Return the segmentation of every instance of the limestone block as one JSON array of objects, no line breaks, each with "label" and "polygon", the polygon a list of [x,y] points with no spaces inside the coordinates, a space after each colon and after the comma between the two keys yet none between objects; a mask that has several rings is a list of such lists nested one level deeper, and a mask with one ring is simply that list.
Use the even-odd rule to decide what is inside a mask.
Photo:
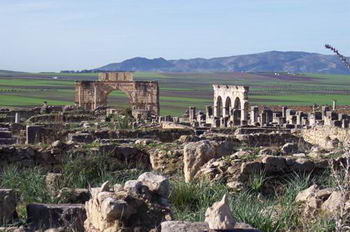
[{"label": "limestone block", "polygon": [[16,208],[17,202],[16,195],[14,191],[10,189],[0,189],[0,225],[10,223],[13,218],[16,217]]},{"label": "limestone block", "polygon": [[210,229],[217,230],[230,230],[235,228],[236,221],[235,220],[232,215],[231,211],[228,204],[228,200],[226,195],[225,194],[221,201],[217,202],[215,202],[212,206],[208,208],[205,214],[205,220],[208,224]]},{"label": "limestone block", "polygon": [[142,184],[148,187],[150,191],[154,192],[158,194],[163,197],[166,197],[166,199],[169,195],[170,189],[170,185],[168,180],[166,177],[149,172],[146,172],[139,176],[138,181],[142,182]]}]

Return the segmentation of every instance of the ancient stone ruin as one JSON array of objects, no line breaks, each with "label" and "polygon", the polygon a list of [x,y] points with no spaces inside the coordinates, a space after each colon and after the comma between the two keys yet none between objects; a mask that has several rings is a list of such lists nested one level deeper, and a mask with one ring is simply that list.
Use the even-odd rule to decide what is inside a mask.
[{"label": "ancient stone ruin", "polygon": [[337,112],[337,107],[335,99],[332,103],[332,107],[326,106],[313,106],[312,110],[307,112],[300,110],[290,109],[286,106],[282,106],[280,110],[272,109],[268,107],[250,106],[248,98],[249,86],[223,85],[213,85],[214,93],[214,97],[213,106],[206,106],[206,113],[197,110],[196,106],[190,106],[183,118],[164,117],[159,119],[162,121],[173,121],[183,123],[189,123],[193,126],[199,128],[228,128],[249,126],[250,127],[274,127],[291,129],[302,128],[309,128],[317,126],[326,126],[342,128],[349,128],[349,122],[350,118],[347,114]]},{"label": "ancient stone ruin", "polygon": [[[131,73],[100,73],[97,81],[76,81],[76,106],[45,106],[31,109],[1,109],[0,128],[0,231],[31,232],[37,231],[56,232],[71,232],[75,231],[106,232],[214,232],[223,231],[232,232],[289,231],[291,225],[298,231],[321,231],[307,225],[318,221],[320,215],[326,215],[332,222],[342,215],[350,217],[350,187],[348,179],[350,167],[350,135],[348,111],[340,111],[334,100],[332,106],[315,106],[310,108],[250,106],[248,96],[250,87],[233,85],[213,85],[213,104],[206,107],[206,113],[191,105],[183,117],[159,116],[159,92],[158,83],[153,81],[134,81]],[[107,97],[114,89],[127,93],[132,113],[107,107]],[[297,180],[309,175],[311,180],[291,196],[280,189],[291,189],[288,179]],[[333,178],[338,171],[338,177],[345,177],[344,182],[331,180],[316,182],[319,177]],[[267,230],[262,221],[269,222],[274,229]],[[24,186],[34,189],[28,192],[18,184],[25,181]],[[11,175],[20,175],[11,183]],[[34,175],[28,175],[37,169],[41,172]],[[26,180],[27,176],[41,178]],[[290,220],[285,211],[294,218]],[[243,208],[247,216],[242,217]],[[330,185],[332,181],[339,186]]]},{"label": "ancient stone ruin", "polygon": [[110,93],[115,90],[119,90],[125,93],[129,99],[129,104],[132,110],[134,117],[139,118],[146,118],[152,115],[159,115],[159,91],[158,82],[154,81],[133,81],[133,74],[128,72],[111,72],[109,73],[100,73],[98,77],[98,81],[80,81],[76,82],[75,91],[75,103],[87,110],[94,110],[99,107],[107,105],[107,98]]}]

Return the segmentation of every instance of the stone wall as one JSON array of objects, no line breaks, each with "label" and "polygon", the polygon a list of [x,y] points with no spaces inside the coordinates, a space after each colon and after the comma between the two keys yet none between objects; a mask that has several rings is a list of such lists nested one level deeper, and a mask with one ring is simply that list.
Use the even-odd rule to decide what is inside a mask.
[{"label": "stone wall", "polygon": [[99,131],[94,133],[93,136],[96,139],[121,139],[128,138],[147,139],[151,139],[158,140],[162,142],[172,142],[178,139],[183,135],[193,135],[195,131],[188,129],[162,129],[154,128],[156,129],[138,130],[129,130],[107,131]]},{"label": "stone wall", "polygon": [[308,129],[304,129],[299,132],[300,134],[304,139],[306,141],[312,144],[318,145],[323,148],[329,149],[334,148],[334,146],[340,145],[341,144],[345,147],[350,147],[350,129],[348,128],[344,128],[325,126],[316,127]]}]

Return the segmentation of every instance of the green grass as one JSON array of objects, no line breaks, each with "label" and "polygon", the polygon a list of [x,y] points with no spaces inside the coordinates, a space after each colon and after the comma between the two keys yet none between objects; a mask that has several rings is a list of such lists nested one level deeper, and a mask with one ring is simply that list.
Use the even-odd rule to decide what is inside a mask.
[{"label": "green grass", "polygon": [[[260,192],[262,189],[260,184],[266,180],[263,175],[260,177],[254,177],[258,180],[258,187],[251,191],[250,186],[248,189],[238,193],[230,194],[225,186],[220,183],[201,183],[199,182],[185,183],[181,180],[175,180],[171,182],[171,187],[170,203],[172,211],[176,220],[195,221],[203,221],[205,212],[208,206],[211,206],[213,202],[221,200],[223,194],[228,194],[230,199],[230,207],[235,218],[239,222],[243,222],[249,224],[263,232],[295,231],[335,231],[335,224],[333,220],[321,216],[311,221],[310,218],[304,218],[299,210],[299,205],[295,202],[295,198],[298,193],[308,187],[314,182],[319,182],[322,177],[313,178],[303,175],[293,175],[287,178],[280,180],[282,185],[282,192],[271,191],[275,193],[263,196]],[[270,184],[268,188],[273,188]]]},{"label": "green grass", "polygon": [[[17,96],[4,95],[0,95],[0,101],[2,106],[25,106],[32,105],[30,106],[38,105],[42,105],[44,101],[46,101],[49,99],[47,98],[37,98],[33,97]],[[52,100],[50,100],[48,101],[50,105],[68,105],[72,104],[72,102],[66,101]]]},{"label": "green grass", "polygon": [[[179,116],[183,114],[189,106],[197,106],[198,109],[204,111],[206,105],[212,105],[213,94],[212,85],[216,83],[221,84],[244,85],[250,86],[250,92],[249,96],[251,104],[272,105],[300,105],[321,104],[331,104],[331,99],[336,99],[339,105],[350,105],[350,75],[302,74],[297,76],[277,78],[267,73],[248,74],[222,73],[149,73],[141,72],[135,74],[135,80],[154,80],[159,82],[160,90],[160,94],[161,114],[165,115],[169,114]],[[45,100],[54,105],[60,105],[73,104],[74,96],[74,80],[96,80],[98,74],[92,73],[22,73],[0,72],[0,106],[13,106],[17,105],[21,106],[26,105],[31,106],[40,104]],[[120,91],[113,91],[109,96],[108,101],[108,105],[118,107],[124,107],[128,104],[126,94]],[[60,78],[56,80],[51,79],[56,76]]]}]

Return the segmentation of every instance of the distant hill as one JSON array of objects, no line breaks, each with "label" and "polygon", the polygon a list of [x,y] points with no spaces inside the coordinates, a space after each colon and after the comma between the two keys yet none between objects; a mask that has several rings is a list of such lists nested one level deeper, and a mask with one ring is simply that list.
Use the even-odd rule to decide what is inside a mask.
[{"label": "distant hill", "polygon": [[119,63],[112,63],[93,70],[101,71],[134,71],[157,72],[242,72],[280,72],[303,73],[322,73],[345,74],[350,74],[350,70],[345,67],[335,55],[324,55],[315,53],[299,52],[292,52],[270,51],[268,52],[254,54],[225,57],[221,57],[208,59],[200,58],[190,59],[168,60],[161,58],[151,59],[140,57],[129,59]]}]

